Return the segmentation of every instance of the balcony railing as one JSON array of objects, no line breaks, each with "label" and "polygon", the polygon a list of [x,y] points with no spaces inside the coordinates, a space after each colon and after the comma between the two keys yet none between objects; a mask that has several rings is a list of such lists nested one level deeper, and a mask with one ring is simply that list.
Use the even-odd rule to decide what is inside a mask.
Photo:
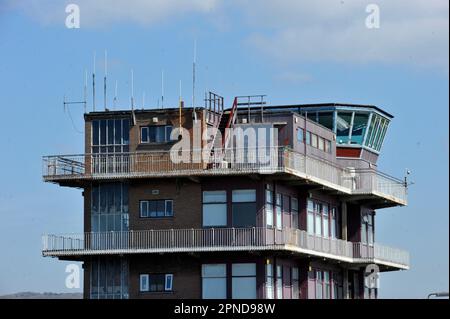
[{"label": "balcony railing", "polygon": [[334,163],[302,154],[287,148],[279,147],[263,150],[227,150],[223,152],[216,151],[212,156],[201,151],[194,150],[177,152],[163,151],[124,153],[44,156],[43,161],[43,174],[44,180],[53,182],[84,179],[105,179],[147,177],[192,176],[246,174],[254,173],[261,174],[287,173],[312,182],[320,184],[347,194],[374,195],[401,205],[406,205],[407,197],[405,184],[399,180],[374,170],[358,170],[340,167]]},{"label": "balcony railing", "polygon": [[70,256],[121,254],[146,253],[208,252],[221,251],[276,250],[284,250],[314,256],[333,259],[351,263],[374,263],[383,264],[391,267],[405,269],[409,269],[409,256],[407,252],[379,245],[371,246],[360,243],[355,243],[337,239],[326,238],[313,235],[301,230],[286,228],[282,230],[270,228],[256,227],[258,228],[217,228],[195,229],[180,229],[110,232],[88,233],[73,235],[43,235],[43,255],[59,257]]}]

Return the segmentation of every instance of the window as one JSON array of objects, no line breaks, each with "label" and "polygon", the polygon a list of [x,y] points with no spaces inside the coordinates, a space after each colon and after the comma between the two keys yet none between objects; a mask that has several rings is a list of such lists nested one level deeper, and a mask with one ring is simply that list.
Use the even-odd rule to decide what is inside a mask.
[{"label": "window", "polygon": [[269,263],[267,264],[266,265],[266,298],[269,299],[274,299],[274,281],[273,264]]},{"label": "window", "polygon": [[315,134],[311,134],[311,146],[317,148],[318,148],[318,136]]},{"label": "window", "polygon": [[283,297],[283,292],[282,273],[282,267],[279,265],[277,265],[276,268],[276,291],[277,299],[282,299]]},{"label": "window", "polygon": [[149,128],[147,127],[141,127],[141,143],[148,143],[149,141]]},{"label": "window", "polygon": [[332,130],[333,128],[333,112],[318,112],[318,123]]},{"label": "window", "polygon": [[141,274],[140,277],[140,291],[143,292],[149,291],[149,275],[147,274]]},{"label": "window", "polygon": [[152,126],[141,127],[141,140],[140,138],[141,143],[163,143],[171,141],[171,133],[173,128],[171,125],[161,126],[154,126],[156,125]]},{"label": "window", "polygon": [[117,231],[128,231],[128,185],[120,183],[103,183],[92,187],[91,198],[91,231],[94,232]]},{"label": "window", "polygon": [[256,226],[256,190],[252,189],[246,190],[233,190],[232,195],[232,221],[233,227],[252,227]]},{"label": "window", "polygon": [[311,145],[311,134],[308,130],[306,133],[306,143],[307,145]]},{"label": "window", "polygon": [[167,291],[172,291],[173,289],[173,274],[166,274],[165,277],[165,286],[164,290]]},{"label": "window", "polygon": [[269,190],[266,190],[266,225],[269,226],[273,226],[273,192]]},{"label": "window", "polygon": [[340,225],[338,219],[337,210],[335,207],[331,207],[328,203],[322,203],[312,199],[308,199],[307,204],[307,230],[309,234],[314,234],[318,236],[322,236],[326,238],[330,237],[333,238],[337,238]]},{"label": "window", "polygon": [[299,228],[299,224],[298,205],[298,201],[296,198],[292,197],[291,200],[291,204],[292,222],[291,227],[295,229],[297,229]]},{"label": "window", "polygon": [[125,259],[119,258],[113,258],[104,257],[100,258],[94,258],[90,264],[90,299],[124,299],[128,298],[128,263]]},{"label": "window", "polygon": [[297,128],[297,141],[303,143],[304,141],[304,130],[301,128]]},{"label": "window", "polygon": [[173,200],[152,200],[150,201],[140,201],[140,217],[146,218],[147,217],[153,218],[160,217],[173,217]]},{"label": "window", "polygon": [[342,276],[340,273],[336,272],[332,272],[332,278],[333,294],[332,299],[343,299],[343,281]]},{"label": "window", "polygon": [[101,119],[101,120],[92,120],[92,153],[96,154],[99,153],[116,153],[129,152],[129,119]]},{"label": "window", "polygon": [[332,207],[330,212],[331,212],[330,216],[331,220],[331,232],[330,237],[334,239],[337,238],[337,226],[338,228],[337,219],[336,208]]},{"label": "window", "polygon": [[368,123],[369,114],[367,113],[359,113],[355,112],[352,131],[351,142],[353,144],[357,144],[362,145],[364,136],[365,134]]},{"label": "window", "polygon": [[315,233],[317,236],[321,236],[322,234],[322,219],[321,212],[322,204],[316,203],[314,203],[315,224]]},{"label": "window", "polygon": [[337,142],[340,144],[347,144],[349,141],[349,137],[352,121],[353,113],[351,112],[338,112],[337,115],[336,122],[336,126]]},{"label": "window", "polygon": [[331,293],[330,276],[330,272],[328,271],[323,271],[323,286],[324,290],[323,297],[325,299],[330,299],[331,297]]},{"label": "window", "polygon": [[203,191],[203,226],[209,227],[210,226],[227,226],[227,208],[226,191]]},{"label": "window", "polygon": [[307,229],[308,233],[313,235],[315,233],[314,226],[314,203],[312,200],[308,200],[307,205]]},{"label": "window", "polygon": [[276,195],[276,208],[275,206],[276,212],[276,225],[277,229],[282,229],[282,194],[278,193]]},{"label": "window", "polygon": [[326,238],[330,237],[329,236],[329,227],[330,229],[329,222],[329,209],[328,205],[324,204],[326,205],[322,205],[323,221],[323,236]]},{"label": "window", "polygon": [[318,270],[316,270],[315,273],[315,298],[318,299],[323,299],[323,284],[322,271]]},{"label": "window", "polygon": [[140,292],[167,292],[173,290],[173,274],[140,274]]},{"label": "window", "polygon": [[332,145],[331,141],[327,140],[325,140],[325,152],[329,153],[330,155],[332,152]]},{"label": "window", "polygon": [[373,212],[368,212],[370,213],[362,213],[361,218],[361,242],[365,244],[373,245],[374,243],[374,216]]},{"label": "window", "polygon": [[256,263],[236,263],[232,265],[232,299],[256,299]]},{"label": "window", "polygon": [[319,150],[324,151],[325,151],[325,139],[321,137],[318,137],[318,146]]},{"label": "window", "polygon": [[202,264],[202,299],[227,299],[226,271],[226,264]]},{"label": "window", "polygon": [[291,269],[292,287],[292,299],[299,299],[299,269],[296,267],[292,267]]}]

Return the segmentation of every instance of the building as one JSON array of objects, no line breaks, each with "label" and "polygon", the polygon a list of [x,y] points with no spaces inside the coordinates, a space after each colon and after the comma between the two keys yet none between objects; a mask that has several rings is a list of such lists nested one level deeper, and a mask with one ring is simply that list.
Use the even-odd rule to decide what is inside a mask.
[{"label": "building", "polygon": [[[377,169],[377,162],[392,115],[372,105],[329,104],[266,106],[263,96],[235,97],[232,108],[224,110],[222,97],[210,93],[205,100],[205,107],[93,112],[85,114],[85,154],[49,156],[43,158],[45,181],[68,187],[82,188],[84,201],[84,234],[66,236],[44,235],[42,255],[84,262],[84,298],[281,298],[285,299],[344,298],[377,298],[377,286],[367,284],[366,276],[369,271],[409,270],[409,256],[407,252],[376,243],[376,212],[383,208],[406,205],[407,183],[382,173]],[[244,137],[243,156],[228,128],[267,128],[277,145],[270,144],[269,160],[260,160],[261,155]],[[187,142],[187,149],[170,154],[181,141]],[[207,140],[197,139],[213,128],[224,134],[206,134]],[[180,125],[186,130],[174,134]]]}]

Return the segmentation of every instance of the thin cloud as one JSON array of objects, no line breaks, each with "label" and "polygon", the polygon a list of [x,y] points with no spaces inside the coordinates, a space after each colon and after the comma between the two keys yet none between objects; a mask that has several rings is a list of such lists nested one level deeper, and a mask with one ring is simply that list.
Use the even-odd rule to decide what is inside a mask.
[{"label": "thin cloud", "polygon": [[248,38],[250,44],[271,57],[285,63],[300,62],[331,62],[355,64],[375,63],[413,65],[419,67],[445,68],[448,72],[448,56],[449,52],[448,1],[438,0],[423,2],[418,0],[404,1],[378,1],[380,12],[380,29],[368,29],[365,24],[366,15],[365,7],[372,1],[337,1],[321,0],[308,3],[290,0],[279,1],[276,5],[272,1],[261,0],[257,9],[250,10],[248,1],[241,2],[248,15],[249,25],[253,30]]},{"label": "thin cloud", "polygon": [[80,15],[81,27],[85,28],[96,27],[106,27],[121,23],[128,23],[146,26],[154,25],[165,20],[182,15],[196,13],[208,13],[214,11],[220,0],[150,0],[94,0],[61,1],[43,0],[30,0],[26,2],[20,2],[12,0],[6,0],[6,3],[11,7],[17,8],[23,11],[33,18],[42,23],[47,24],[61,23],[63,25],[67,14],[65,11],[66,6],[71,3],[77,4],[80,9]]}]

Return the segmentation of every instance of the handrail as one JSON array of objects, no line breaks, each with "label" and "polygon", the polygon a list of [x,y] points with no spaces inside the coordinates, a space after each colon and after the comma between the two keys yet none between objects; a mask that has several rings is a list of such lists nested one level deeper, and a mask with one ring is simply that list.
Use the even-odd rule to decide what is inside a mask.
[{"label": "handrail", "polygon": [[253,250],[286,250],[304,254],[313,255],[354,263],[360,263],[377,262],[389,264],[394,267],[409,268],[409,254],[405,251],[377,244],[373,246],[310,234],[303,230],[287,228],[281,230],[274,228],[254,227],[252,228],[219,228],[150,230],[107,232],[94,232],[81,234],[63,235],[43,235],[43,255],[48,256],[77,255],[88,254],[141,253],[226,251]]},{"label": "handrail", "polygon": [[[189,161],[173,162],[171,151],[154,151],[102,154],[61,155],[43,157],[43,176],[46,181],[55,181],[73,178],[112,178],[166,176],[244,174],[265,172],[293,174],[297,176],[348,194],[370,194],[391,200],[398,204],[406,205],[407,186],[401,181],[375,170],[344,168],[326,160],[302,154],[286,147],[274,147],[262,152],[258,149],[218,149],[214,153],[208,152],[202,160],[204,150],[193,150],[181,151],[176,153]],[[217,165],[208,165],[212,163]]]}]

